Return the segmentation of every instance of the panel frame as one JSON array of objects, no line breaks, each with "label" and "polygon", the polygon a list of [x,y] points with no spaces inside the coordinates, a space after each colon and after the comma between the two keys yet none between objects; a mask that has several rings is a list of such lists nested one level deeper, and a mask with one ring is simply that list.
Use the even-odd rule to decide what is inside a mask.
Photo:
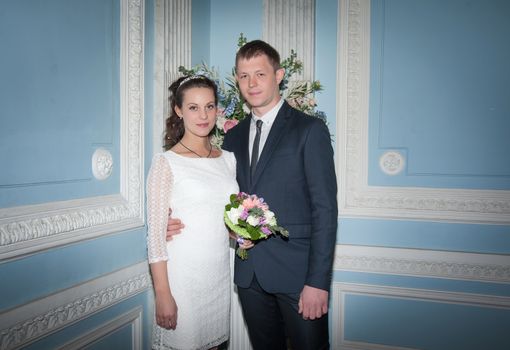
[{"label": "panel frame", "polygon": [[510,224],[510,191],[505,190],[440,189],[436,188],[368,186],[368,120],[370,72],[370,0],[339,0],[338,14],[337,91],[337,131],[336,155],[337,159],[339,196],[338,195],[340,217],[380,218],[406,220],[422,220],[487,224]]},{"label": "panel frame", "polygon": [[40,204],[0,209],[0,261],[5,261],[41,251],[47,249],[133,228],[142,227],[144,223],[144,73],[144,0],[120,0],[120,153],[120,190],[117,194],[65,201],[51,202]]}]

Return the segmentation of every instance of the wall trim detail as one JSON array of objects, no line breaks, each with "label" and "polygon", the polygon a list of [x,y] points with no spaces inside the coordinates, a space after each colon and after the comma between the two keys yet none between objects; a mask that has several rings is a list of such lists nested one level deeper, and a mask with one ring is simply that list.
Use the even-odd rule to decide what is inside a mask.
[{"label": "wall trim detail", "polygon": [[169,114],[169,98],[170,94],[168,89],[171,83],[181,75],[178,71],[178,67],[182,65],[188,69],[191,65],[191,8],[192,4],[191,0],[155,0],[155,48],[154,53],[155,57],[154,74],[154,114],[153,131],[153,154],[161,152],[163,148],[162,145],[163,135],[165,128],[165,121]]},{"label": "wall trim detail", "polygon": [[333,333],[333,349],[342,349],[349,350],[354,349],[377,350],[387,350],[391,349],[410,350],[413,348],[408,348],[382,345],[370,343],[347,341],[344,338],[344,333],[345,317],[344,313],[345,307],[345,296],[349,294],[366,295],[376,297],[381,297],[401,299],[410,299],[435,302],[439,303],[456,304],[489,308],[493,308],[510,309],[510,297],[505,297],[490,295],[464,293],[460,292],[452,292],[436,291],[420,289],[393,287],[333,282],[332,287],[332,297],[334,307],[332,313],[332,319],[333,329],[338,330]]},{"label": "wall trim detail", "polygon": [[424,220],[492,224],[510,224],[510,191],[454,189],[440,189],[409,187],[388,187],[368,186],[368,118],[370,66],[370,0],[339,0],[338,15],[337,90],[337,109],[339,118],[337,124],[337,164],[339,168],[339,211],[342,217],[363,217]]},{"label": "wall trim detail", "polygon": [[295,50],[303,64],[303,70],[301,74],[297,74],[292,80],[305,81],[314,81],[315,50],[315,0],[264,0],[263,3],[264,14],[263,19],[263,39],[276,48],[282,57],[286,57],[290,55],[291,49]]},{"label": "wall trim detail", "polygon": [[143,134],[144,79],[143,75],[144,5],[143,0],[121,0],[120,33],[121,37],[120,76],[120,194],[74,200],[0,209],[0,260],[17,257],[53,247],[118,231],[141,226],[144,224],[144,186],[143,151],[144,147]]},{"label": "wall trim detail", "polygon": [[108,178],[111,174],[113,169],[113,159],[112,155],[110,151],[101,147],[95,150],[92,157],[92,172],[95,178],[99,180],[104,180]]},{"label": "wall trim detail", "polygon": [[7,350],[25,346],[47,335],[118,303],[137,294],[141,293],[151,288],[151,279],[148,269],[148,265],[146,261],[140,263],[51,295],[47,297],[28,303],[0,314],[0,348]]},{"label": "wall trim detail", "polygon": [[142,307],[137,307],[103,324],[91,331],[81,335],[77,338],[58,349],[61,350],[67,350],[82,349],[89,345],[127,325],[131,325],[132,339],[131,349],[138,350],[142,349]]},{"label": "wall trim detail", "polygon": [[452,279],[475,281],[479,282],[510,283],[510,261],[507,255],[483,254],[415,249],[408,249],[343,245],[337,245],[335,253],[334,270],[340,270],[371,273]]}]

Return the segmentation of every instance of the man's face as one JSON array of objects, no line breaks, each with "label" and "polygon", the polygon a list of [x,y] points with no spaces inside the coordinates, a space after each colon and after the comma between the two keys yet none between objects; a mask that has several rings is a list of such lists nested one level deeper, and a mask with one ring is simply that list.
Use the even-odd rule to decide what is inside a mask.
[{"label": "man's face", "polygon": [[284,76],[284,69],[279,69],[275,72],[267,56],[263,54],[249,59],[239,59],[237,63],[236,72],[236,76],[241,93],[257,115],[262,116],[274,107],[278,102],[280,98],[279,85]]}]

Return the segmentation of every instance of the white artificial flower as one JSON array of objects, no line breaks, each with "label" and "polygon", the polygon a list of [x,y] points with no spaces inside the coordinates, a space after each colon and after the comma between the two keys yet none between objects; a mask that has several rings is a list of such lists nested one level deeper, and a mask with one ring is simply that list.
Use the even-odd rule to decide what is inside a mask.
[{"label": "white artificial flower", "polygon": [[251,111],[247,104],[245,103],[243,103],[242,107],[243,111],[247,114],[251,113]]},{"label": "white artificial flower", "polygon": [[267,223],[271,226],[275,226],[277,224],[274,212],[267,210],[264,214],[265,219]]},{"label": "white artificial flower", "polygon": [[231,222],[235,225],[239,224],[238,223],[238,220],[242,212],[242,208],[238,207],[239,208],[231,208],[227,213],[227,215]]},{"label": "white artificial flower", "polygon": [[226,117],[222,114],[218,114],[217,117],[216,123],[216,127],[221,130],[223,130],[223,127],[225,123],[226,119]]},{"label": "white artificial flower", "polygon": [[246,220],[249,225],[253,226],[257,226],[259,223],[259,222],[258,218],[251,215],[249,216],[248,216],[247,220]]}]

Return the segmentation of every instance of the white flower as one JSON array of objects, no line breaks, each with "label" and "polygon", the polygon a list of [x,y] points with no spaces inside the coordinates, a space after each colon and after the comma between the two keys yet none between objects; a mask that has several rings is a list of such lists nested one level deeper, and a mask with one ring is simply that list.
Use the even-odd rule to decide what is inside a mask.
[{"label": "white flower", "polygon": [[238,223],[238,220],[243,210],[241,207],[236,208],[232,207],[227,213],[227,215],[231,222],[235,225],[239,224]]},{"label": "white flower", "polygon": [[242,108],[245,114],[250,114],[251,112],[251,111],[247,104],[245,103],[243,103]]},{"label": "white flower", "polygon": [[268,211],[264,212],[264,216],[267,223],[271,226],[275,226],[276,224],[276,220],[274,212],[267,210]]},{"label": "white flower", "polygon": [[223,130],[223,127],[225,123],[226,119],[226,117],[222,114],[218,114],[217,117],[216,123],[216,127],[221,130]]},{"label": "white flower", "polygon": [[249,225],[253,226],[257,226],[259,224],[259,220],[258,218],[251,215],[249,216],[248,216],[247,220],[246,220]]}]

